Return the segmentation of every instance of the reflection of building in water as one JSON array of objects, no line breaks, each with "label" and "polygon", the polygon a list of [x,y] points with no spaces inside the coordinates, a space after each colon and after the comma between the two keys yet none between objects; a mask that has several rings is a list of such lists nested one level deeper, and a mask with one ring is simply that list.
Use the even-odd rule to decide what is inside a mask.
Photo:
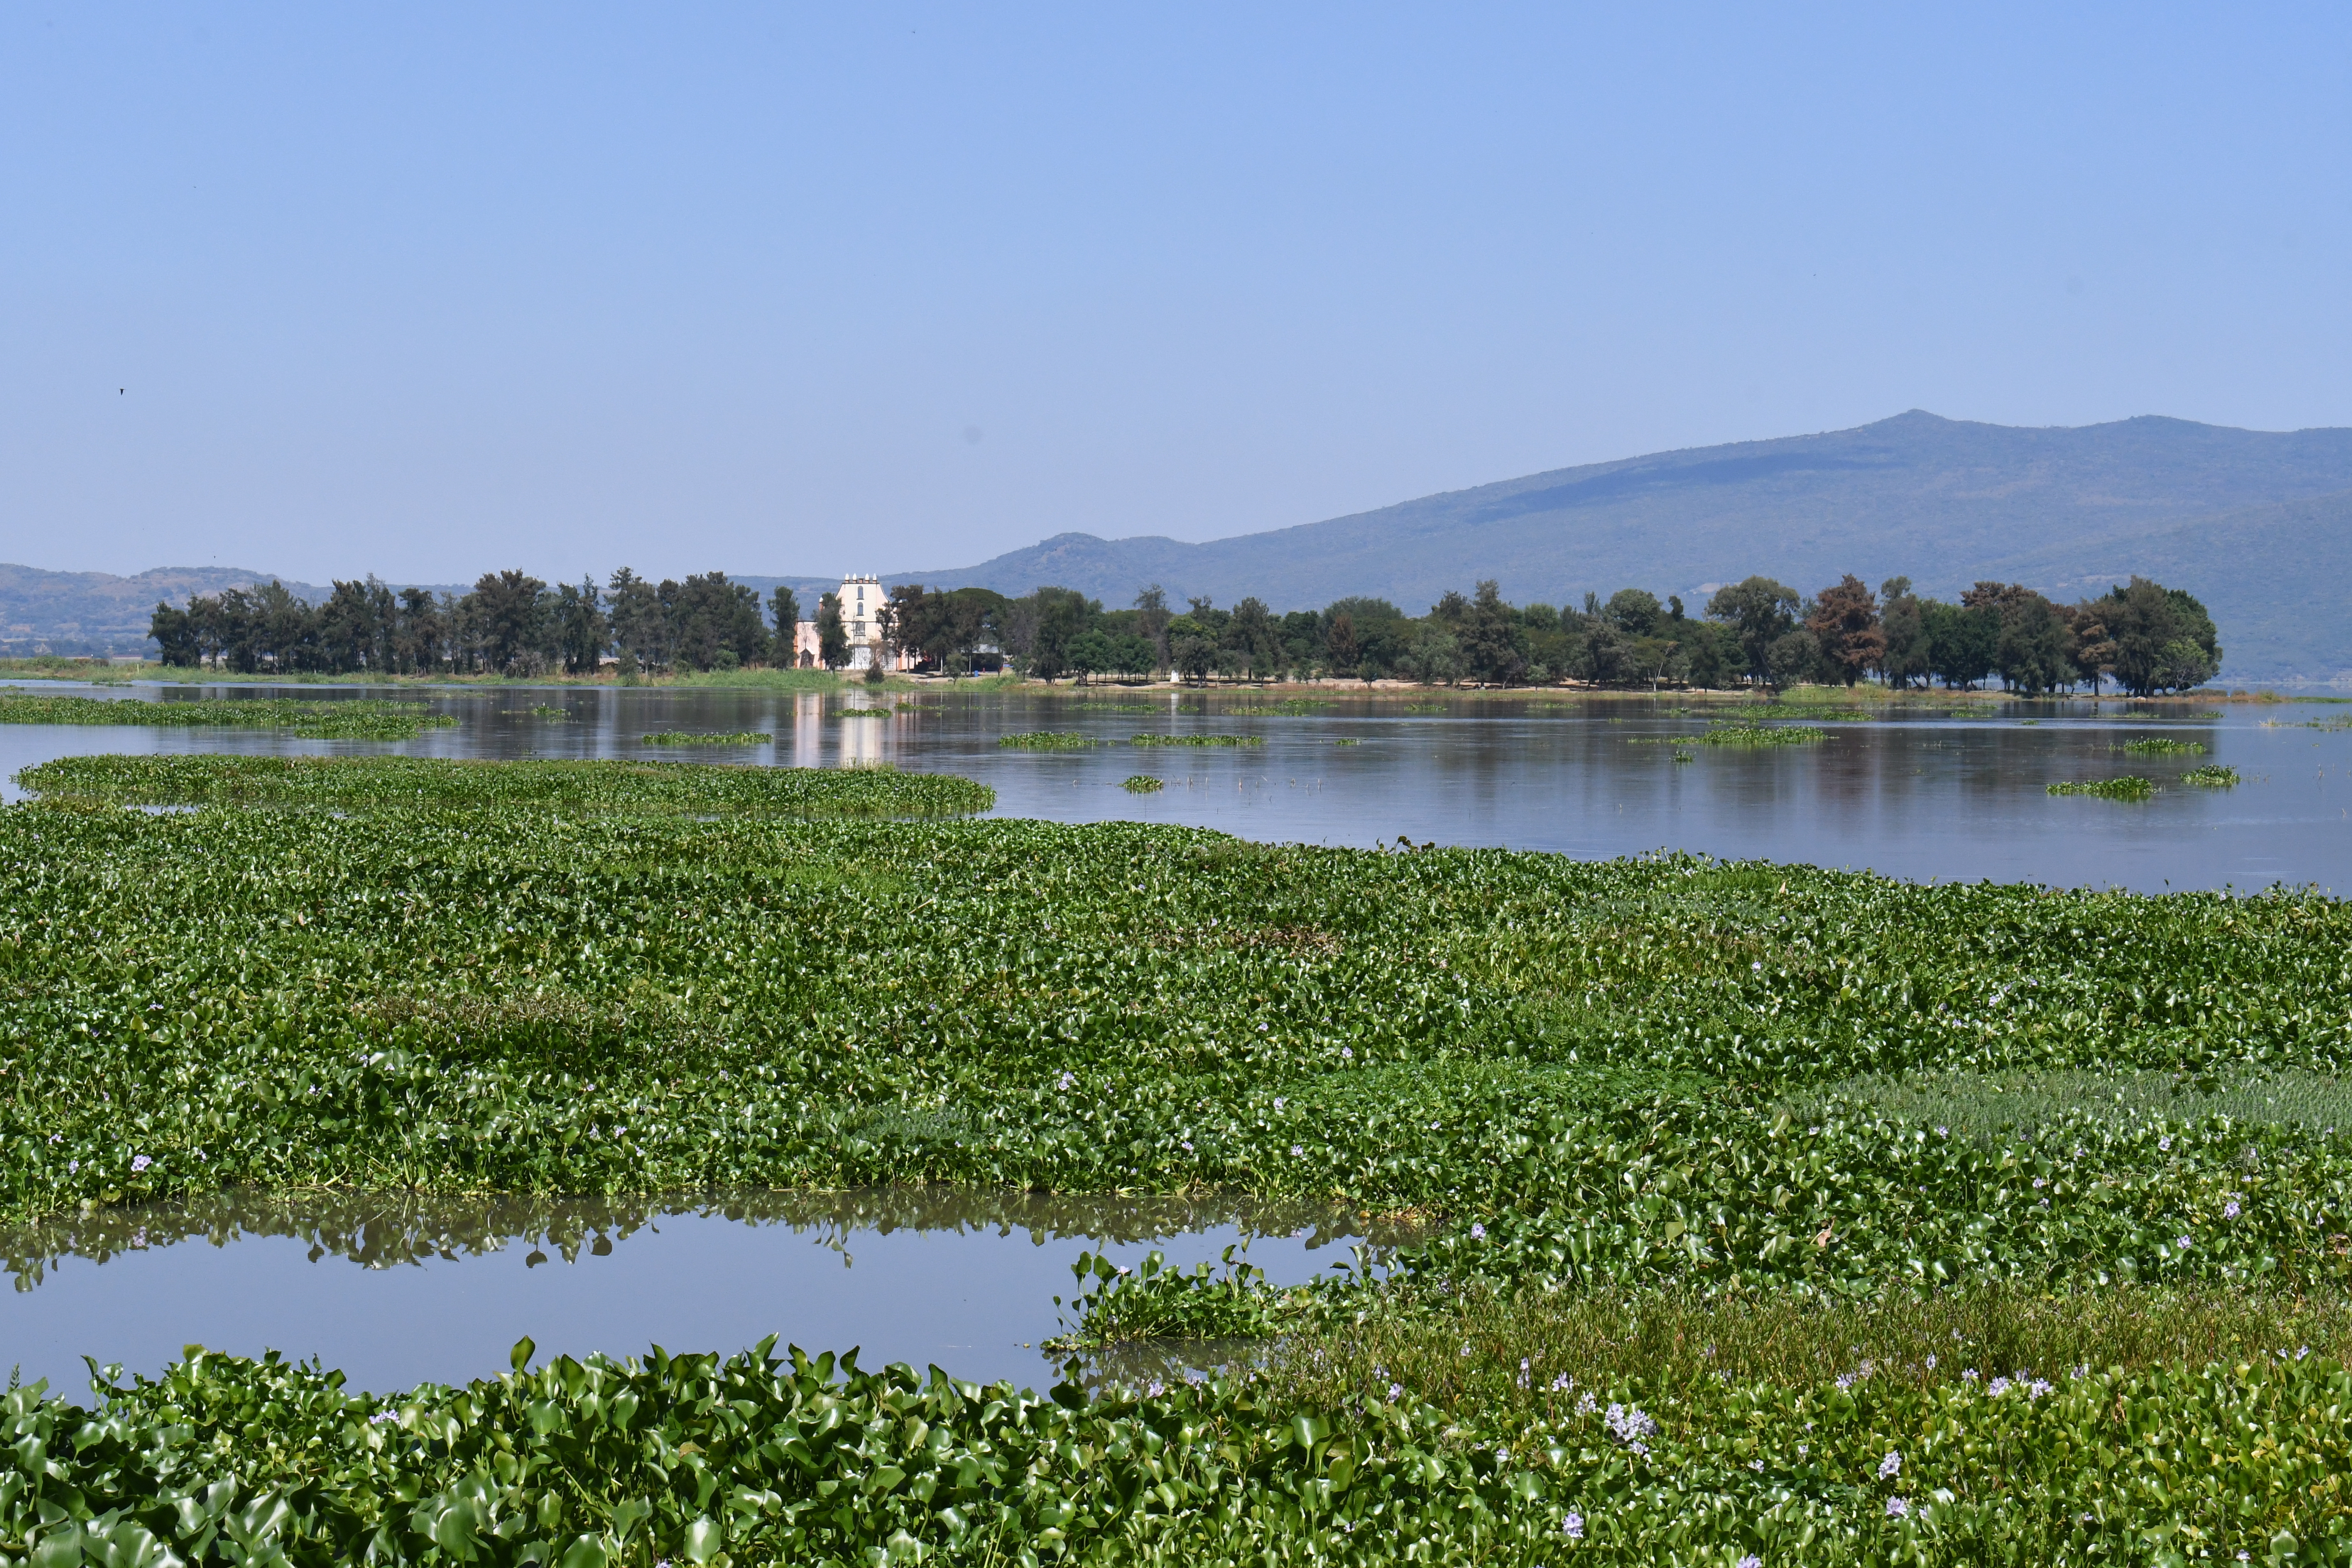
[{"label": "reflection of building in water", "polygon": [[822,765],[823,721],[823,696],[813,691],[795,694],[792,722],[793,756],[795,765],[807,767]]},{"label": "reflection of building in water", "polygon": [[[848,669],[862,671],[883,659],[887,668],[902,672],[912,669],[914,661],[904,649],[893,654],[883,647],[884,609],[888,596],[877,576],[855,575],[844,578],[837,595],[845,634],[848,646]],[[802,668],[819,668],[823,660],[815,619],[808,618],[796,623],[793,647],[794,662]]]},{"label": "reflection of building in water", "polygon": [[837,736],[837,762],[839,766],[849,767],[877,764],[884,761],[884,734],[897,721],[862,718],[847,719],[837,718],[833,727]]}]

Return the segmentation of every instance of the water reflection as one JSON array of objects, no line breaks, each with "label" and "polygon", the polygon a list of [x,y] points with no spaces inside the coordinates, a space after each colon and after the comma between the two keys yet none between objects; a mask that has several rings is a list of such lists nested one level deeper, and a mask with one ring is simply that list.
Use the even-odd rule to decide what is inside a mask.
[{"label": "water reflection", "polygon": [[1071,1291],[1070,1263],[1087,1249],[1133,1263],[1155,1247],[1183,1268],[1237,1246],[1278,1285],[1355,1260],[1354,1243],[1378,1256],[1411,1233],[1321,1205],[1268,1205],[1236,1197],[1077,1198],[919,1187],[833,1193],[748,1192],[645,1198],[420,1198],[410,1194],[220,1193],[175,1204],[74,1214],[0,1237],[16,1290],[0,1296],[0,1362],[69,1391],[82,1386],[82,1354],[152,1373],[192,1342],[249,1355],[271,1347],[343,1369],[356,1386],[381,1389],[484,1375],[503,1366],[506,1349],[527,1333],[549,1353],[637,1353],[655,1342],[677,1349],[739,1350],[771,1333],[811,1348],[865,1347],[866,1362],[938,1363],[961,1376],[1036,1382],[1053,1371],[1035,1345],[1056,1331],[1053,1295]]},{"label": "water reflection", "polygon": [[[2352,729],[2311,727],[2341,710],[2305,703],[2197,710],[2111,700],[1883,706],[1871,722],[1830,722],[1821,744],[1752,750],[1690,744],[1725,708],[1685,699],[1424,698],[1414,706],[1333,690],[1300,712],[1273,713],[1251,692],[975,690],[946,688],[824,693],[730,689],[402,689],[460,722],[399,744],[284,739],[266,732],[0,725],[0,794],[15,799],[15,771],[58,754],[108,751],[670,758],[827,767],[879,763],[964,773],[995,788],[1000,816],[1188,823],[1262,839],[1369,847],[1395,840],[1504,847],[1601,858],[1664,848],[1875,869],[1908,879],[1980,879],[2157,889],[2314,882],[2336,892],[2352,883]],[[2164,787],[2145,804],[2048,797],[2051,781],[2145,773]],[[222,687],[140,689],[134,700],[217,695],[385,696],[380,689]],[[642,736],[665,731],[772,733],[759,747],[646,749]],[[1057,752],[999,747],[1002,735],[1045,729],[1087,733],[1097,746]],[[1137,732],[1248,734],[1262,743],[1244,747],[1130,747]],[[2124,755],[2121,742],[2152,734],[2197,740],[2204,756]],[[2177,775],[2200,761],[2235,767],[2243,782],[2230,791],[2180,786]],[[1139,772],[1162,780],[1160,793],[1133,795],[1118,785]],[[841,718],[847,709],[887,705],[886,718]]]}]

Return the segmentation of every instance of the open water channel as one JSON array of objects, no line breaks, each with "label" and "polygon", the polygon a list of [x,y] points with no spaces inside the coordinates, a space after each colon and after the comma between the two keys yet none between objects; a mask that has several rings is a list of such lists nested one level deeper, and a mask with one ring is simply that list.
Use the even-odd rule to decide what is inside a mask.
[{"label": "open water channel", "polygon": [[[305,741],[225,729],[0,725],[0,795],[17,800],[16,771],[58,755],[102,752],[404,752],[456,757],[656,757],[805,767],[876,763],[961,773],[994,787],[999,815],[1072,821],[1122,819],[1192,824],[1263,840],[1365,846],[1407,839],[1607,857],[1670,849],[1872,869],[1907,879],[2020,880],[2153,890],[2305,885],[2352,889],[2352,708],[2317,703],[2192,705],[2081,700],[1906,706],[1866,722],[1829,722],[1820,744],[1751,749],[1693,744],[1722,706],[1678,700],[1322,698],[1306,712],[1265,713],[1264,697],[1107,689],[1078,697],[948,689],[889,693],[887,716],[841,717],[884,698],[719,689],[457,689],[423,695],[458,724],[400,744]],[[486,1374],[525,1333],[546,1353],[741,1348],[770,1333],[814,1348],[864,1347],[863,1363],[939,1362],[961,1376],[1039,1382],[1071,1260],[1088,1248],[1130,1262],[1156,1246],[1184,1265],[1250,1237],[1249,1260],[1285,1284],[1350,1258],[1349,1218],[1212,1202],[1087,1202],[895,1192],[457,1205],[358,1197],[210,1203],[79,1216],[0,1239],[16,1289],[0,1294],[0,1363],[78,1391],[83,1354],[151,1373],[189,1343],[320,1357],[373,1389]],[[211,687],[89,691],[142,702],[200,696],[387,696],[356,689]],[[2048,795],[2048,783],[2125,774],[2151,776],[2161,787],[2145,803]],[[1000,736],[1047,730],[1089,735],[1097,746],[1049,752],[1002,747]],[[645,735],[760,731],[757,745],[648,747]],[[1244,747],[1133,746],[1134,735],[1259,736]],[[2154,736],[2200,742],[2202,755],[2132,756],[2122,744]],[[2210,763],[2237,769],[2235,789],[2189,788],[2178,775]],[[1154,795],[1120,787],[1138,773],[1163,781]]]}]

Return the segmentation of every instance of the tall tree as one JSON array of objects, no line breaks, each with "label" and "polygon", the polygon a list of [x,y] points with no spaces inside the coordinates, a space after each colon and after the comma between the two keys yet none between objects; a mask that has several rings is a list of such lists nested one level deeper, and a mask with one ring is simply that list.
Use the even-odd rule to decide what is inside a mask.
[{"label": "tall tree", "polygon": [[1817,641],[1822,658],[1846,686],[1852,687],[1882,661],[1888,643],[1875,597],[1861,580],[1850,574],[1818,595],[1805,626]]},{"label": "tall tree", "polygon": [[522,572],[511,570],[482,574],[471,592],[474,631],[483,666],[493,673],[530,674],[546,638],[545,583]]},{"label": "tall tree", "polygon": [[1471,677],[1480,682],[1510,685],[1524,679],[1528,667],[1526,640],[1516,612],[1502,600],[1497,581],[1490,579],[1477,583],[1467,613],[1457,621],[1454,634],[1465,667]]},{"label": "tall tree", "polygon": [[1754,575],[1719,590],[1710,598],[1706,613],[1708,617],[1736,628],[1750,678],[1764,681],[1771,680],[1769,651],[1774,643],[1794,628],[1801,600],[1795,590],[1768,577]]},{"label": "tall tree", "polygon": [[614,571],[608,580],[610,633],[617,648],[648,669],[660,669],[670,662],[672,647],[669,617],[656,587],[625,566]]},{"label": "tall tree", "polygon": [[201,656],[195,623],[189,611],[159,600],[151,620],[150,635],[159,645],[162,663],[168,667],[194,667],[199,663]]},{"label": "tall tree", "polygon": [[796,594],[789,585],[780,584],[772,591],[770,598],[770,613],[774,628],[770,661],[775,668],[792,668],[797,661],[795,649],[800,612]]},{"label": "tall tree", "polygon": [[850,658],[849,643],[837,593],[824,593],[820,597],[814,623],[819,647],[818,658],[824,668],[836,671],[846,667]]},{"label": "tall tree", "polygon": [[1158,667],[1166,668],[1169,663],[1168,626],[1172,617],[1162,587],[1156,582],[1138,593],[1132,605],[1136,613],[1136,632],[1152,644]]},{"label": "tall tree", "polygon": [[1881,585],[1882,624],[1887,643],[1879,665],[1890,686],[1906,689],[1915,680],[1925,680],[1930,673],[1927,637],[1920,604],[1907,577],[1898,576],[1887,580]]},{"label": "tall tree", "polygon": [[1356,636],[1353,616],[1342,610],[1331,617],[1324,641],[1332,673],[1345,677],[1354,676],[1360,668],[1361,649]]}]

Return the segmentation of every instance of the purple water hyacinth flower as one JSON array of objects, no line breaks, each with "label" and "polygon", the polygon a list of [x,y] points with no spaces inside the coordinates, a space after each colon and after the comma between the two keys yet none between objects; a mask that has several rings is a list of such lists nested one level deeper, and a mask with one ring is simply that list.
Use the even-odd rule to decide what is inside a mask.
[{"label": "purple water hyacinth flower", "polygon": [[2184,1252],[2190,1249],[2192,1243],[2192,1238],[2185,1235],[2178,1237],[2177,1244],[2179,1249]]},{"label": "purple water hyacinth flower", "polygon": [[1471,1228],[1470,1233],[1472,1239],[1482,1241],[1486,1238],[1486,1229],[1482,1223],[1474,1223]]},{"label": "purple water hyacinth flower", "polygon": [[1581,1514],[1572,1510],[1566,1514],[1563,1522],[1563,1530],[1569,1540],[1580,1541],[1584,1537],[1585,1520]]},{"label": "purple water hyacinth flower", "polygon": [[1902,1461],[1898,1452],[1891,1450],[1885,1456],[1878,1468],[1878,1479],[1891,1479],[1900,1473]]},{"label": "purple water hyacinth flower", "polygon": [[1757,1554],[1750,1553],[1742,1556],[1738,1561],[1734,1568],[1762,1568],[1762,1560]]},{"label": "purple water hyacinth flower", "polygon": [[1890,1518],[1902,1518],[1907,1516],[1910,1510],[1910,1506],[1906,1499],[1900,1497],[1889,1498],[1886,1507],[1886,1515]]},{"label": "purple water hyacinth flower", "polygon": [[131,1163],[131,1169],[134,1174],[143,1173],[152,1163],[151,1157],[142,1154],[133,1157]]},{"label": "purple water hyacinth flower", "polygon": [[2239,1216],[2241,1210],[2240,1205],[2235,1201],[2227,1202],[2222,1212],[2224,1219],[2233,1219]]}]

